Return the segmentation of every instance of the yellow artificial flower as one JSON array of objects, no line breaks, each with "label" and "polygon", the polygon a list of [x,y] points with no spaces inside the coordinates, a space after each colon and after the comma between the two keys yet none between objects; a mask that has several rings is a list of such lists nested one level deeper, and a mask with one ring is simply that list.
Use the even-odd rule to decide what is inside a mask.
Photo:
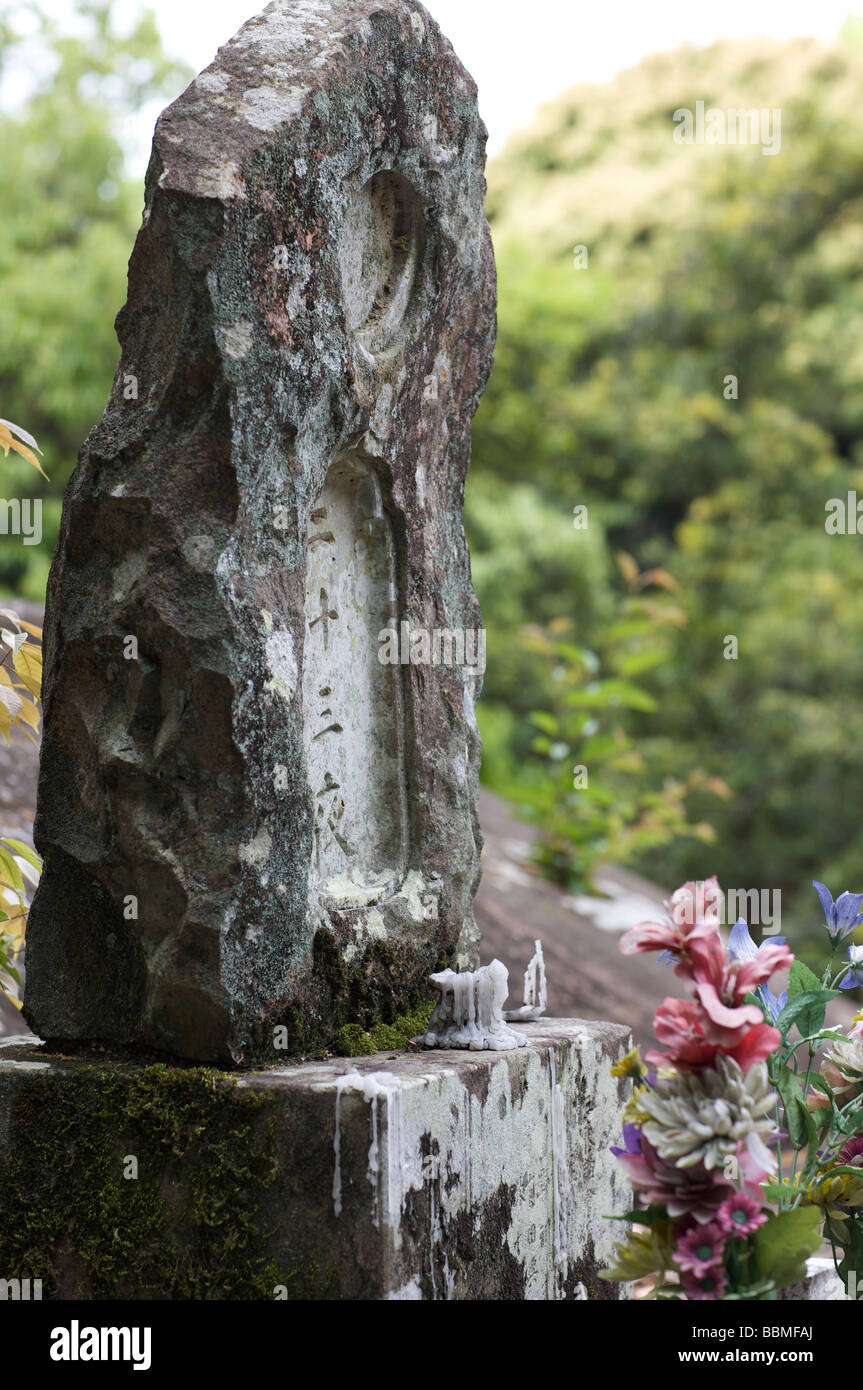
[{"label": "yellow artificial flower", "polygon": [[636,1080],[640,1080],[646,1073],[646,1068],[641,1058],[639,1046],[635,1046],[616,1063],[611,1066],[610,1073],[612,1077],[631,1077]]}]

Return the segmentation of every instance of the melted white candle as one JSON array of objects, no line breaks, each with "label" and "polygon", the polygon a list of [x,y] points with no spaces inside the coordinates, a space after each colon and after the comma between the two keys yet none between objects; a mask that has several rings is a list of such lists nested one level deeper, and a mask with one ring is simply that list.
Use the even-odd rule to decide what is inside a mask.
[{"label": "melted white candle", "polygon": [[535,940],[535,953],[528,965],[524,975],[524,1002],[520,1008],[505,1011],[503,1017],[508,1022],[528,1022],[538,1020],[547,1008],[547,985],[545,965],[541,942]]},{"label": "melted white candle", "polygon": [[441,997],[432,1014],[427,1033],[420,1039],[426,1047],[457,1048],[475,1050],[507,1050],[526,1045],[526,1039],[506,1026],[502,1007],[508,993],[508,971],[500,961],[495,960],[476,971],[458,973],[448,970],[432,975],[430,979],[439,991]]}]

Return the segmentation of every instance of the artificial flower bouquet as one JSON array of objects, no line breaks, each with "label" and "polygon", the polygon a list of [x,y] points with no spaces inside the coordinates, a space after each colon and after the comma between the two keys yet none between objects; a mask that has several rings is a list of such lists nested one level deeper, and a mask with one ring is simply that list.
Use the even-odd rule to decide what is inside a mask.
[{"label": "artificial flower bouquet", "polygon": [[[825,1026],[826,1004],[842,990],[863,985],[863,948],[850,943],[844,963],[838,956],[863,917],[863,895],[844,893],[835,901],[822,883],[815,884],[826,920],[831,952],[821,979],[792,955],[781,936],[756,944],[742,918],[736,922],[725,945],[720,930],[722,895],[716,879],[686,884],[670,898],[667,921],[642,923],[621,937],[623,954],[657,950],[687,987],[689,998],[666,998],[655,1013],[654,1030],[663,1050],[648,1051],[643,1062],[637,1047],[611,1070],[632,1080],[633,1089],[624,1110],[623,1146],[613,1148],[635,1191],[639,1205],[621,1218],[630,1228],[603,1277],[623,1281],[655,1276],[651,1296],[658,1299],[763,1300],[805,1277],[806,1259],[826,1243],[851,1298],[863,1298],[863,1015],[859,1015],[848,1033]],[[767,984],[775,970],[790,969],[787,991],[775,996]]]}]

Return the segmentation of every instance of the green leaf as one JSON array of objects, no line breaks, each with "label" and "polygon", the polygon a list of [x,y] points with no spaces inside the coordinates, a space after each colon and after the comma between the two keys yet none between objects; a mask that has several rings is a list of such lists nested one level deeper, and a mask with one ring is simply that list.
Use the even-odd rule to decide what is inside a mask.
[{"label": "green leaf", "polygon": [[[608,1269],[602,1271],[600,1277],[606,1280],[632,1281],[652,1273],[664,1270],[671,1263],[671,1246],[651,1229],[644,1231],[630,1231],[625,1241],[617,1247]],[[667,1230],[671,1229],[666,1221]]]},{"label": "green leaf", "polygon": [[19,840],[9,837],[4,837],[0,842],[11,848],[14,852],[22,857],[41,873],[42,867],[42,862],[39,856],[28,846]]},{"label": "green leaf", "polygon": [[600,761],[617,752],[620,746],[618,740],[610,734],[598,734],[586,740],[579,752],[579,756],[587,763]]},{"label": "green leaf", "polygon": [[834,1093],[829,1083],[819,1073],[815,1073],[810,1077],[810,1082],[813,1088],[825,1095],[832,1101],[834,1101]]},{"label": "green leaf", "polygon": [[859,1215],[855,1214],[849,1222],[845,1223],[846,1229],[843,1242],[844,1256],[839,1265],[839,1273],[845,1284],[846,1291],[850,1292],[851,1274],[855,1276],[856,1300],[863,1300],[863,1225]]},{"label": "green leaf", "polygon": [[651,1225],[658,1221],[668,1221],[668,1215],[666,1209],[662,1206],[653,1204],[643,1209],[634,1208],[622,1215],[616,1215],[604,1218],[623,1221],[627,1221],[647,1226]]},{"label": "green leaf", "polygon": [[793,1147],[799,1149],[805,1146],[808,1141],[808,1114],[800,1082],[794,1072],[786,1066],[781,1068],[774,1082],[783,1102],[785,1127]]},{"label": "green leaf", "polygon": [[789,1001],[781,1011],[776,1021],[776,1025],[785,1040],[792,1023],[796,1023],[802,1038],[819,1032],[823,1025],[827,1002],[838,996],[839,991],[817,988],[802,992],[794,999]]},{"label": "green leaf", "polygon": [[19,867],[10,853],[0,843],[0,875],[22,898],[26,892],[24,881]]},{"label": "green leaf", "polygon": [[804,993],[818,991],[821,987],[821,983],[817,976],[799,958],[795,958],[789,970],[788,999],[790,1003]]},{"label": "green leaf", "polygon": [[760,1301],[763,1295],[775,1292],[776,1286],[771,1279],[764,1279],[755,1284],[743,1287],[736,1293],[728,1293],[724,1295],[723,1301]]},{"label": "green leaf", "polygon": [[771,1280],[778,1289],[797,1282],[805,1278],[807,1258],[816,1253],[821,1243],[821,1211],[816,1207],[800,1207],[774,1214],[751,1236],[756,1271],[760,1279]]},{"label": "green leaf", "polygon": [[13,979],[16,985],[21,989],[21,978],[16,968],[8,961],[0,964],[0,973],[4,973]]},{"label": "green leaf", "polygon": [[565,700],[565,704],[570,707],[620,707],[652,712],[658,708],[656,700],[640,687],[623,680],[610,679],[603,681],[593,682],[583,689],[570,693]]},{"label": "green leaf", "polygon": [[770,1202],[776,1202],[783,1201],[795,1195],[797,1189],[792,1185],[781,1182],[767,1183],[761,1185],[761,1190],[765,1199]]},{"label": "green leaf", "polygon": [[808,1150],[808,1154],[811,1155],[815,1152],[818,1140],[818,1125],[814,1114],[809,1109],[805,1102],[804,1097],[803,1106],[803,1117],[806,1128],[806,1143]]}]

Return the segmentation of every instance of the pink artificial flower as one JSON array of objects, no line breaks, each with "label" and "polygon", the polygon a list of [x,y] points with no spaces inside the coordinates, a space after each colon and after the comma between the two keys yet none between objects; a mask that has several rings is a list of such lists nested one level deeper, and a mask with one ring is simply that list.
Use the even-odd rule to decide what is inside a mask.
[{"label": "pink artificial flower", "polygon": [[641,922],[621,937],[619,943],[620,952],[627,955],[653,950],[668,951],[675,959],[675,974],[689,976],[689,956],[691,943],[703,935],[715,931],[719,926],[722,894],[715,876],[703,883],[688,882],[674,892],[669,902],[667,919],[662,922]]},{"label": "pink artificial flower", "polygon": [[763,1022],[761,1022],[747,1029],[734,1047],[723,1049],[736,1060],[744,1074],[753,1066],[765,1060],[780,1045],[781,1037],[779,1030]]},{"label": "pink artificial flower", "polygon": [[653,1065],[675,1067],[681,1070],[696,1071],[713,1064],[717,1053],[721,1051],[734,1058],[744,1073],[758,1062],[762,1061],[780,1044],[781,1036],[777,1030],[764,1023],[761,1011],[751,1005],[734,1012],[743,1016],[732,1020],[740,1025],[737,1029],[720,1026],[701,1002],[667,997],[658,1008],[654,1018],[654,1028],[658,1041],[669,1050],[665,1053],[649,1051],[645,1059]]},{"label": "pink artificial flower", "polygon": [[661,1066],[671,1065],[684,1070],[697,1070],[712,1063],[720,1045],[707,1039],[705,1026],[710,1022],[697,1002],[668,996],[657,1009],[654,1019],[654,1028],[658,1041],[669,1050],[664,1054],[653,1051],[646,1054],[646,1061]]},{"label": "pink artificial flower", "polygon": [[749,1197],[761,1207],[763,1201],[762,1183],[775,1176],[777,1163],[776,1156],[770,1152],[767,1146],[758,1134],[750,1133],[745,1141],[738,1141],[736,1148],[736,1158],[738,1175],[737,1186],[740,1193]]},{"label": "pink artificial flower", "polygon": [[699,922],[711,922],[718,926],[722,916],[723,895],[715,875],[703,882],[688,881],[673,893],[670,900],[670,915],[673,922],[679,925],[695,926]]},{"label": "pink artificial flower", "polygon": [[767,1213],[763,1211],[759,1201],[743,1193],[739,1193],[725,1199],[717,1212],[717,1224],[725,1233],[739,1237],[750,1235],[767,1220]]},{"label": "pink artificial flower", "polygon": [[850,1139],[837,1154],[836,1163],[844,1165],[855,1165],[858,1160],[863,1164],[863,1134],[859,1134]]},{"label": "pink artificial flower", "polygon": [[[730,956],[717,931],[694,938],[691,947],[691,973],[696,985],[696,993],[718,1025],[736,1030],[741,1025],[728,1015],[740,1007],[745,996],[767,981],[776,970],[790,967],[794,959],[793,953],[784,944],[764,943],[753,958],[748,960],[736,960]],[[742,1006],[756,1012],[759,1020],[763,1013],[754,1006]]]},{"label": "pink artificial flower", "polygon": [[[679,1239],[674,1249],[674,1261],[682,1272],[694,1274],[697,1278],[701,1278],[708,1272],[721,1265],[728,1236],[725,1228],[717,1222],[695,1227]],[[731,1199],[725,1199],[717,1212],[718,1217]]]},{"label": "pink artificial flower", "polygon": [[722,942],[718,928],[704,925],[705,929],[689,939],[687,968],[693,981],[696,1000],[666,998],[657,1010],[654,1026],[658,1040],[669,1049],[667,1054],[647,1053],[647,1060],[662,1065],[673,1065],[685,1070],[696,1070],[713,1064],[717,1052],[721,1051],[734,1058],[745,1072],[768,1056],[781,1042],[779,1031],[765,1023],[760,1007],[741,1003],[745,995],[769,978],[774,970],[790,965],[793,957],[784,945],[770,943],[763,946],[755,959],[742,962],[731,959]]},{"label": "pink artificial flower", "polygon": [[682,1277],[682,1285],[687,1296],[691,1300],[714,1300],[722,1298],[727,1288],[727,1281],[723,1268],[716,1266],[708,1270],[700,1277],[692,1273],[685,1273]]},{"label": "pink artificial flower", "polygon": [[634,1189],[643,1194],[646,1205],[663,1205],[673,1220],[683,1217],[690,1217],[702,1225],[714,1220],[716,1212],[724,1199],[734,1193],[733,1185],[719,1173],[705,1170],[702,1164],[683,1169],[663,1160],[642,1135],[639,1140],[640,1153],[616,1151],[617,1160],[627,1174]]}]

